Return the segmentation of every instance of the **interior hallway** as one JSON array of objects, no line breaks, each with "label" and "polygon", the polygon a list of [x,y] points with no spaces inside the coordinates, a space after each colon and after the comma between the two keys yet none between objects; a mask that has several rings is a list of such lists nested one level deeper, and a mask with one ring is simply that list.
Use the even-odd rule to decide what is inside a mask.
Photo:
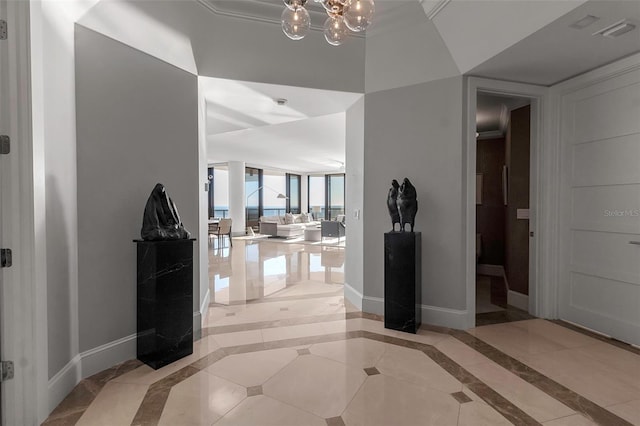
[{"label": "interior hallway", "polygon": [[563,323],[536,319],[481,326],[466,332],[427,326],[414,335],[385,329],[380,317],[360,312],[345,302],[342,292],[344,248],[278,244],[267,240],[250,242],[235,239],[233,248],[210,249],[211,262],[218,274],[212,277],[211,287],[221,299],[232,297],[228,304],[212,303],[201,339],[194,344],[194,354],[156,371],[133,360],[82,381],[46,421],[46,425],[380,425],[591,425],[617,425],[640,424],[640,350],[584,331]]}]

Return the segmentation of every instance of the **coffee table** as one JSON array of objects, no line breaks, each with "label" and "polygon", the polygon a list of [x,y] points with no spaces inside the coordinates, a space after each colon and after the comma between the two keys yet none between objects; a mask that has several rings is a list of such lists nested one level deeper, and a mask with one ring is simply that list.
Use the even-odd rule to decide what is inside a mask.
[{"label": "coffee table", "polygon": [[304,237],[305,241],[321,241],[321,228],[319,227],[309,227],[304,229]]}]

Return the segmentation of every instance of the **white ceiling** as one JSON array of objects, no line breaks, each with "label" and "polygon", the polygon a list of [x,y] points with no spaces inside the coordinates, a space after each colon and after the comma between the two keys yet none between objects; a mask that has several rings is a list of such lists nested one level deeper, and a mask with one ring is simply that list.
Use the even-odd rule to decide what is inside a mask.
[{"label": "white ceiling", "polygon": [[[608,0],[606,1],[590,1],[582,5],[526,38],[472,69],[469,74],[479,76],[549,86],[640,51],[640,2],[636,0]],[[596,31],[629,17],[636,25],[636,29],[613,39],[600,36],[592,36]],[[588,27],[581,29],[572,28],[568,26],[587,15],[593,15],[601,18]]]},{"label": "white ceiling", "polygon": [[[206,102],[207,114],[207,156],[210,163],[233,161],[243,161],[249,164],[299,172],[343,171],[345,156],[345,111],[360,98],[363,94],[315,89],[204,77],[198,77],[200,91]],[[275,99],[288,99],[285,106],[276,105]]]},{"label": "white ceiling", "polygon": [[344,171],[345,153],[345,112],[332,114],[279,124],[235,131],[207,136],[207,155],[210,163],[233,161],[243,161],[248,164],[303,173],[316,172]]},{"label": "white ceiling", "polygon": [[524,98],[483,93],[478,93],[477,100],[476,129],[482,136],[493,136],[504,135],[508,122],[508,114],[510,110],[515,109],[530,104],[530,99]]}]

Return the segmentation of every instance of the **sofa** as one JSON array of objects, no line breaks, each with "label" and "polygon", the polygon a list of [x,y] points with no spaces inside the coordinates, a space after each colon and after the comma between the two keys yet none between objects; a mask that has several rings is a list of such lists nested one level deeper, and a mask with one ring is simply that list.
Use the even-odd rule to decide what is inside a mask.
[{"label": "sofa", "polygon": [[302,236],[306,227],[316,227],[320,226],[320,221],[313,220],[312,217],[305,219],[302,214],[289,214],[289,213],[284,216],[264,216],[260,217],[259,225],[260,227],[260,234],[284,238],[292,238]]}]

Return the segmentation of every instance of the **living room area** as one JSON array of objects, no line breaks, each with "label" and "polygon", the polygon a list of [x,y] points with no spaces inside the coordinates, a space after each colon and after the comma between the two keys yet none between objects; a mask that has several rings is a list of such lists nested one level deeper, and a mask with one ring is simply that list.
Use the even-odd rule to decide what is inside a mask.
[{"label": "living room area", "polygon": [[[210,309],[209,316],[211,324],[231,321],[226,316],[229,306],[244,305],[249,318],[266,320],[275,318],[269,308],[264,312],[255,306],[267,307],[266,303],[285,300],[306,300],[299,312],[292,305],[290,314],[279,312],[276,317],[316,312],[318,308],[307,306],[316,298],[322,307],[340,305],[344,309],[344,271],[347,236],[345,197],[347,181],[346,146],[346,110],[362,95],[351,93],[199,77],[199,91],[205,114],[207,173],[207,200]],[[239,310],[234,321],[243,321]]]}]

